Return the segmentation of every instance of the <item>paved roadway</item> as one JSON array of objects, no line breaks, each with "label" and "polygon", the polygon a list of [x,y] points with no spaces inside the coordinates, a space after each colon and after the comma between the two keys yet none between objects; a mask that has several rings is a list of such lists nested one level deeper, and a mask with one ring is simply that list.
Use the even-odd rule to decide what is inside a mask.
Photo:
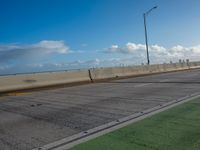
[{"label": "paved roadway", "polygon": [[0,97],[0,149],[5,150],[27,150],[41,146],[72,135],[101,125],[130,115],[156,106],[170,101],[178,99],[191,94],[200,92],[200,68],[199,70],[185,71],[153,75],[142,77],[132,78],[101,83],[91,84],[43,91],[35,92],[23,95],[14,96]]}]

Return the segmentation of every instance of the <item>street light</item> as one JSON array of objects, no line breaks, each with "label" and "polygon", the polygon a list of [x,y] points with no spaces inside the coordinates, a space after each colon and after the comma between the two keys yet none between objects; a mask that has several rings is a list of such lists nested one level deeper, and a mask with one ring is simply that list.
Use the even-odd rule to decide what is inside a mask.
[{"label": "street light", "polygon": [[146,45],[147,57],[147,63],[149,66],[150,62],[149,55],[148,40],[147,28],[146,23],[146,18],[151,11],[157,8],[157,6],[156,6],[152,8],[143,14],[144,20],[145,36]]}]

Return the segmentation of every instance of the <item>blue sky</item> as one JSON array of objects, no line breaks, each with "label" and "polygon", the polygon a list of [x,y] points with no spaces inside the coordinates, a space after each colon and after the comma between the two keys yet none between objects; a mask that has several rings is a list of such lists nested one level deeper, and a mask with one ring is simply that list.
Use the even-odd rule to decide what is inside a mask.
[{"label": "blue sky", "polygon": [[145,49],[144,44],[144,31],[142,14],[153,6],[157,5],[158,9],[154,10],[148,17],[148,29],[150,49],[150,57],[153,63],[160,63],[167,62],[171,60],[184,59],[198,60],[200,53],[200,43],[199,38],[200,32],[199,28],[200,24],[200,13],[199,8],[200,4],[200,0],[0,0],[0,74],[8,73],[25,72],[66,69],[72,69],[94,67],[125,65],[146,63]]}]

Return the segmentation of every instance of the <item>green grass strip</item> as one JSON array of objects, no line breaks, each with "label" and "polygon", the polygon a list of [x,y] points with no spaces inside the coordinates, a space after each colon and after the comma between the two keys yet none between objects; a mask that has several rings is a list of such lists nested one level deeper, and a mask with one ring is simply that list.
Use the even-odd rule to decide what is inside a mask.
[{"label": "green grass strip", "polygon": [[113,132],[97,138],[82,144],[75,146],[70,150],[200,150],[200,97],[191,101],[168,110],[145,119]]}]

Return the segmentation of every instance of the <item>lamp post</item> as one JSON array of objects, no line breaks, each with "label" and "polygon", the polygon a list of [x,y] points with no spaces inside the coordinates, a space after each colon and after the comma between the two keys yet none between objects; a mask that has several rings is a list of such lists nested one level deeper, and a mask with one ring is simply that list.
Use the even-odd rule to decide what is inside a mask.
[{"label": "lamp post", "polygon": [[157,8],[157,6],[156,6],[152,8],[143,14],[144,20],[145,36],[146,47],[147,55],[147,63],[149,66],[150,62],[149,55],[148,40],[147,28],[146,23],[146,18],[151,11]]}]

